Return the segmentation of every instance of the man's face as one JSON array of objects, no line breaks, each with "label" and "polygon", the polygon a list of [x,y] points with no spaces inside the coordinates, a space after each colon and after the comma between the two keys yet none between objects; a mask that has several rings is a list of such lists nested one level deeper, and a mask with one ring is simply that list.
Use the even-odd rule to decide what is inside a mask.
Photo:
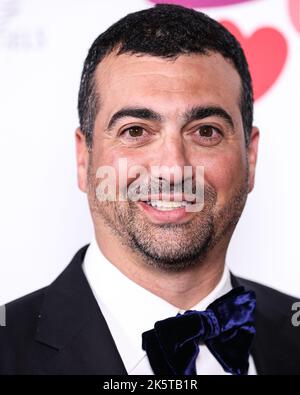
[{"label": "man's face", "polygon": [[[202,261],[210,253],[221,245],[225,252],[232,233],[244,206],[247,194],[253,187],[258,135],[258,131],[253,129],[250,144],[246,149],[240,106],[241,81],[233,65],[219,54],[201,55],[181,55],[174,61],[151,56],[119,55],[111,54],[102,61],[96,71],[96,84],[100,97],[100,107],[95,122],[92,153],[89,163],[87,189],[95,228],[100,232],[103,227],[110,230],[118,239],[120,243],[129,247],[147,263],[166,270],[182,270]],[[184,208],[173,209],[153,207],[143,201],[102,202],[97,199],[96,191],[99,181],[96,176],[97,169],[102,166],[112,166],[116,171],[118,187],[119,158],[126,158],[129,168],[134,165],[143,166],[150,174],[151,166],[167,166],[170,170],[172,183],[172,169],[190,166],[193,170],[193,182],[195,182],[195,168],[203,165],[205,185],[204,206],[201,211],[189,212]],[[128,188],[135,179],[130,177],[126,181]],[[118,111],[123,111],[122,116],[112,118]],[[164,179],[166,175],[162,172],[159,176]]]}]

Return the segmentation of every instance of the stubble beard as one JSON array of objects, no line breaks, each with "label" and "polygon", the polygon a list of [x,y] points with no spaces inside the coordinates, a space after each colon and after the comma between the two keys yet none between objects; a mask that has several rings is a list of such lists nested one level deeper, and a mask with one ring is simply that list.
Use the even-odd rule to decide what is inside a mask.
[{"label": "stubble beard", "polygon": [[189,222],[182,224],[169,223],[165,224],[155,224],[150,222],[142,213],[135,202],[130,201],[120,202],[99,201],[95,194],[96,186],[90,174],[89,181],[89,195],[91,212],[94,217],[100,216],[106,226],[118,239],[121,244],[127,247],[143,261],[146,265],[169,272],[180,272],[204,263],[210,251],[229,234],[231,235],[241,215],[247,198],[248,182],[248,172],[245,180],[235,189],[226,205],[217,210],[216,206],[217,198],[216,190],[212,186],[206,185],[204,191],[204,208],[193,216]]}]

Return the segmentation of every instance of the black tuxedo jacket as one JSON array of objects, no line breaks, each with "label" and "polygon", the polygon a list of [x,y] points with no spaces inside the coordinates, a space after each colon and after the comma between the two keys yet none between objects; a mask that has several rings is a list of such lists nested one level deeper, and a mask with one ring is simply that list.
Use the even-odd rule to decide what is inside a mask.
[{"label": "black tuxedo jacket", "polygon": [[[87,374],[100,375],[104,374],[123,375],[127,373],[104,318],[83,272],[82,263],[88,245],[78,251],[71,262],[57,279],[49,286],[14,301],[6,305],[6,327],[0,327],[0,374],[75,374],[82,375]],[[242,285],[247,289],[251,289],[255,291],[257,299],[256,322],[257,333],[252,351],[255,364],[258,374],[300,374],[300,327],[294,327],[291,322],[293,298],[265,286],[236,277],[232,275],[232,282],[234,286]]]}]

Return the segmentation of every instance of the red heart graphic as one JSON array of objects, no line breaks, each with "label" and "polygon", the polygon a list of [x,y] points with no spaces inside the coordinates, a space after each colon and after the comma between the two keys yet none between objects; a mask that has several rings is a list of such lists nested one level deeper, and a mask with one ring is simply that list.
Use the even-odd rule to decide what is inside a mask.
[{"label": "red heart graphic", "polygon": [[251,75],[253,80],[254,98],[257,99],[266,93],[278,78],[282,71],[287,57],[287,42],[284,36],[279,31],[274,28],[268,27],[261,28],[257,30],[249,37],[245,37],[240,31],[236,25],[229,21],[221,21],[222,25],[226,27],[237,39],[240,43],[244,51],[247,58]]}]

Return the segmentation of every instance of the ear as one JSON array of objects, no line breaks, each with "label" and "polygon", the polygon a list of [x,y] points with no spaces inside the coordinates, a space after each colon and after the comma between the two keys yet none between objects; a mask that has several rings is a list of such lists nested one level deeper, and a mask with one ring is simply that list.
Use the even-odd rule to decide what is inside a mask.
[{"label": "ear", "polygon": [[247,148],[248,156],[249,172],[249,176],[248,193],[252,191],[254,187],[255,173],[258,151],[259,134],[259,130],[257,127],[253,127],[251,133],[249,144]]},{"label": "ear", "polygon": [[85,137],[80,128],[77,128],[75,132],[76,153],[77,167],[77,177],[78,185],[81,191],[86,192],[87,192],[87,178],[88,174],[89,154]]}]

